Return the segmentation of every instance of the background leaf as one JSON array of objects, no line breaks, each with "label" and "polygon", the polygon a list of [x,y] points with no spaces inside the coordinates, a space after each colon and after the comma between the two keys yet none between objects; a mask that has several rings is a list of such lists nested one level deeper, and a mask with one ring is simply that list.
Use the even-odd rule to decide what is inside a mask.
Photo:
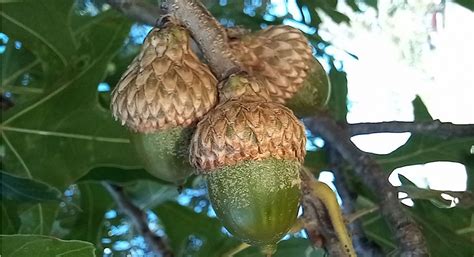
[{"label": "background leaf", "polygon": [[67,241],[51,237],[35,235],[0,235],[0,246],[2,257],[29,257],[33,256],[38,257],[49,257],[53,256],[70,257],[95,257],[94,248],[92,244],[85,242],[75,240]]},{"label": "background leaf", "polygon": [[32,49],[45,65],[47,70],[51,72],[56,72],[67,66],[71,61],[76,53],[78,46],[78,42],[74,39],[73,34],[69,26],[69,22],[73,1],[35,0],[27,0],[25,1],[14,1],[1,4],[1,9],[0,13],[2,26],[2,31],[11,37],[21,41],[28,49]]},{"label": "background leaf", "polygon": [[447,256],[460,257],[468,257],[474,255],[474,241],[472,235],[474,226],[473,222],[474,208],[468,210],[456,207],[448,209],[442,208],[438,208],[428,201],[419,200],[415,200],[415,206],[409,209],[416,221],[423,227],[423,231],[431,253],[433,257],[443,257]]},{"label": "background leaf", "polygon": [[45,201],[61,201],[61,192],[57,189],[50,186],[46,184],[29,179],[22,178],[11,175],[5,172],[0,170],[0,176],[1,194],[2,200],[7,200],[18,201],[26,203],[37,203]]},{"label": "background leaf", "polygon": [[346,116],[348,111],[347,106],[347,91],[348,93],[347,84],[347,80],[346,73],[338,70],[333,66],[329,72],[329,76],[331,84],[331,93],[329,102],[328,106],[335,119],[339,121],[346,121]]},{"label": "background leaf", "polygon": [[171,202],[160,205],[153,209],[158,216],[164,227],[172,248],[177,256],[187,256],[187,254],[192,254],[192,256],[207,257],[220,256],[239,244],[238,241],[222,233],[222,226],[218,220],[210,217],[203,213],[197,213],[190,209]]},{"label": "background leaf", "polygon": [[464,7],[472,11],[474,11],[474,1],[470,0],[455,0],[453,1]]},{"label": "background leaf", "polygon": [[[138,167],[138,162],[128,140],[125,129],[113,120],[108,110],[101,107],[97,100],[97,86],[106,74],[108,65],[111,59],[120,48],[129,28],[129,23],[122,18],[110,13],[105,13],[93,19],[97,21],[78,32],[78,39],[81,43],[80,51],[76,54],[81,56],[78,60],[80,68],[74,73],[65,73],[53,83],[53,88],[27,107],[17,106],[11,109],[4,118],[2,136],[6,147],[5,165],[8,171],[16,175],[39,180],[59,188],[64,188],[84,175],[92,168],[96,166],[110,165],[126,167]],[[50,170],[58,171],[54,177],[49,174]]]},{"label": "background leaf", "polygon": [[81,210],[74,213],[67,214],[65,218],[61,219],[60,226],[68,232],[63,237],[66,239],[76,239],[91,242],[99,249],[98,252],[102,252],[101,239],[106,233],[103,231],[104,213],[112,207],[113,201],[108,193],[100,183],[94,182],[84,183],[86,182],[77,184],[77,188],[79,192],[79,205]]},{"label": "background leaf", "polygon": [[[301,256],[310,257],[323,257],[328,255],[321,249],[316,249],[310,245],[309,240],[301,238],[296,239],[292,239],[281,241],[278,245],[277,252],[272,256],[277,257]],[[262,257],[262,255],[257,248],[253,247],[234,255],[237,257]]]}]

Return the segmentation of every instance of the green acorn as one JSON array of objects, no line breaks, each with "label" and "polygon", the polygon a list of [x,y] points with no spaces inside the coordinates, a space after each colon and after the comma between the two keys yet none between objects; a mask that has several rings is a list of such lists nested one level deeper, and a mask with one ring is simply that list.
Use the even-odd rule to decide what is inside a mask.
[{"label": "green acorn", "polygon": [[230,233],[248,244],[259,246],[265,254],[270,254],[275,250],[276,244],[289,230],[296,221],[300,197],[300,182],[299,171],[305,155],[305,147],[306,139],[303,126],[290,110],[282,105],[268,100],[266,89],[260,82],[243,74],[231,76],[222,86],[220,104],[206,115],[198,124],[190,146],[190,161],[206,179],[211,203],[218,217]]},{"label": "green acorn", "polygon": [[162,28],[153,28],[146,38],[139,54],[128,67],[112,93],[111,107],[113,115],[131,130],[131,139],[146,170],[155,176],[163,180],[180,184],[193,170],[188,161],[189,144],[192,133],[197,122],[203,116],[217,103],[217,81],[207,66],[200,61],[190,48],[189,33],[182,27],[169,22]]},{"label": "green acorn", "polygon": [[302,32],[295,28],[285,25],[271,26],[263,30],[248,34],[244,31],[240,33],[231,33],[230,45],[233,50],[234,55],[241,64],[253,76],[262,81],[268,90],[272,100],[278,102],[283,103],[294,111],[297,116],[301,117],[311,115],[326,105],[329,97],[330,89],[330,85],[326,74],[320,63],[316,60],[312,54],[312,48],[309,42]]},{"label": "green acorn", "polygon": [[328,104],[331,92],[331,85],[328,77],[322,65],[315,59],[313,59],[308,74],[305,79],[302,87],[298,90],[296,94],[285,102],[286,106],[293,110],[298,117],[306,117],[314,115],[322,108]]}]

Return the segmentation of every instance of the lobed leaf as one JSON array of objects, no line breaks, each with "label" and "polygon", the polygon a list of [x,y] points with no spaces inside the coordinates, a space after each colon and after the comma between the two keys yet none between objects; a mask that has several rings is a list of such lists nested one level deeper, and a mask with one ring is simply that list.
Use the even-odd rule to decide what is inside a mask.
[{"label": "lobed leaf", "polygon": [[95,257],[94,248],[92,244],[86,242],[74,240],[68,241],[46,236],[34,235],[0,235],[0,243],[1,255],[4,257],[29,257],[33,256],[38,257],[49,257],[53,256],[70,257]]}]

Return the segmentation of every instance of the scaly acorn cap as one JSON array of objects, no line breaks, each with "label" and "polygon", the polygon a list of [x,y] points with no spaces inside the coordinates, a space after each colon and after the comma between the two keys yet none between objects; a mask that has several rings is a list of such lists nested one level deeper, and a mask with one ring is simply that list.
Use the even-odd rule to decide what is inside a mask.
[{"label": "scaly acorn cap", "polygon": [[268,89],[273,101],[283,103],[290,98],[302,87],[311,66],[313,58],[311,45],[301,31],[295,28],[284,25],[278,26],[271,26],[263,30],[243,36],[239,39],[230,39],[230,46],[233,50],[234,55],[237,59],[247,70],[252,75],[263,82]]},{"label": "scaly acorn cap", "polygon": [[145,39],[141,50],[139,54],[128,67],[112,93],[111,109],[115,118],[121,120],[122,124],[128,126],[133,132],[148,133],[176,127],[185,127],[196,122],[217,104],[217,80],[206,65],[202,63],[192,51],[190,45],[188,32],[181,26],[169,22],[162,28],[155,28],[151,30]]},{"label": "scaly acorn cap", "polygon": [[239,73],[231,75],[228,79],[223,81],[218,84],[219,94],[219,101],[222,103],[228,100],[233,99],[239,99],[244,98],[248,100],[261,101],[270,101],[271,98],[267,88],[262,82],[254,78],[249,78],[248,74],[244,72]]},{"label": "scaly acorn cap", "polygon": [[[305,148],[306,140],[304,128],[301,122],[295,117],[290,109],[278,103],[268,101],[263,97],[255,93],[254,89],[248,89],[253,85],[258,88],[264,88],[252,77],[246,77],[240,74],[231,76],[224,86],[224,93],[227,87],[232,88],[232,92],[246,92],[238,96],[225,96],[225,93],[221,95],[222,102],[207,114],[198,124],[190,144],[190,162],[201,173],[210,173],[214,170],[226,166],[233,165],[246,160],[260,160],[271,158],[286,160],[294,160],[302,163],[305,155]],[[239,85],[246,90],[239,90]]]},{"label": "scaly acorn cap", "polygon": [[306,117],[315,115],[328,104],[331,92],[331,86],[328,75],[321,64],[315,57],[312,61],[311,68],[302,86],[294,96],[286,101],[285,105],[291,109],[297,117]]}]

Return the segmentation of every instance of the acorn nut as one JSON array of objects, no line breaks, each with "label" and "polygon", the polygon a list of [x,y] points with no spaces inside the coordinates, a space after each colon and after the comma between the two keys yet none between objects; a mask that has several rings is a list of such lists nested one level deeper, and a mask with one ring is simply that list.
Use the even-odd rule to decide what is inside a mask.
[{"label": "acorn nut", "polygon": [[289,230],[296,221],[300,197],[300,182],[299,171],[305,155],[306,136],[303,126],[288,108],[278,103],[271,102],[265,87],[261,82],[244,74],[233,75],[221,86],[220,103],[203,118],[198,124],[190,145],[190,161],[200,174],[205,175],[211,203],[218,217],[229,232],[246,243],[260,247],[264,253],[270,254],[275,250],[276,244]]}]

